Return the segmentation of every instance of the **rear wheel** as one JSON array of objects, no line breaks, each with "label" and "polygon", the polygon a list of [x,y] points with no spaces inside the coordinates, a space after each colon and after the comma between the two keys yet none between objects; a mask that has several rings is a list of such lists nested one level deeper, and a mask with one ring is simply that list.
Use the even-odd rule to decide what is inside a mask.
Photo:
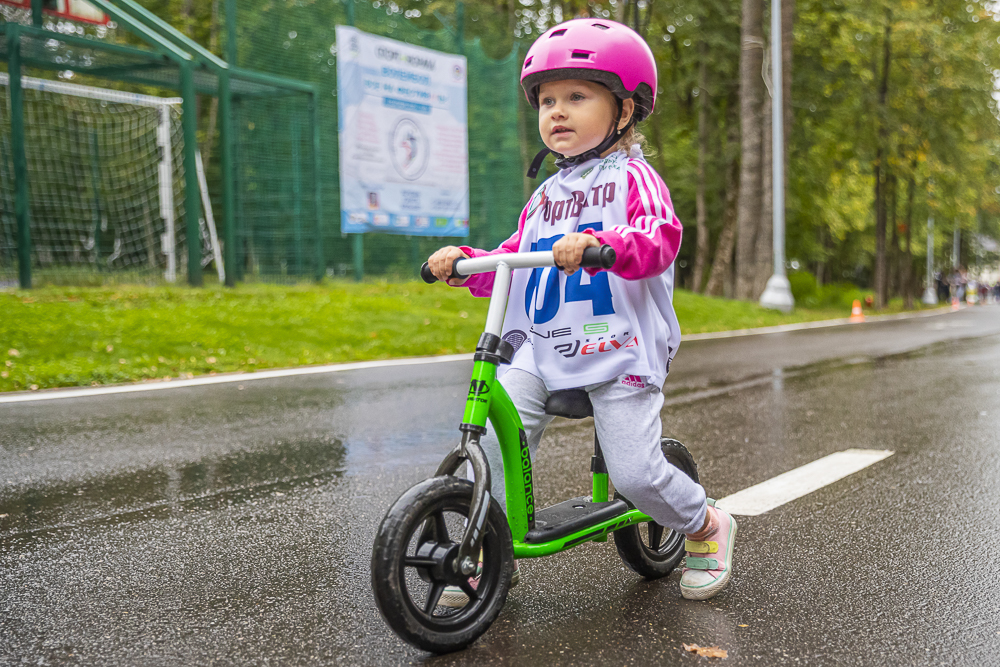
[{"label": "rear wheel", "polygon": [[[512,540],[506,518],[495,502],[491,502],[485,527],[482,548],[482,570],[476,580],[456,572],[453,567],[472,505],[473,483],[449,475],[425,480],[404,493],[388,511],[379,528],[372,551],[372,586],[378,608],[389,626],[404,640],[424,650],[441,653],[463,649],[486,631],[498,615],[506,599],[513,570]],[[446,586],[459,586],[470,599],[462,608],[444,607],[439,602]]]},{"label": "rear wheel", "polygon": [[[670,574],[679,564],[685,553],[684,546],[685,536],[678,532],[664,527],[654,522],[647,522],[626,527],[613,533],[618,552],[625,564],[636,573],[648,579],[656,579]],[[679,469],[695,481],[699,481],[696,464],[690,453],[684,445],[674,439],[662,438],[661,449],[668,462]]]}]

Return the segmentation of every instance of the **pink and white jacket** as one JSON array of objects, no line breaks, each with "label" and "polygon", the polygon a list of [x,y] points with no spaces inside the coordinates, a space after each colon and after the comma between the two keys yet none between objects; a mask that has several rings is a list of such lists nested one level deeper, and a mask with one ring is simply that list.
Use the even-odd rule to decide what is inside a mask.
[{"label": "pink and white jacket", "polygon": [[[517,348],[511,368],[519,368],[540,377],[551,391],[605,382],[624,374],[642,376],[647,383],[661,386],[680,342],[680,332],[672,304],[675,259],[681,243],[682,227],[673,210],[669,194],[661,178],[644,159],[636,145],[628,156],[621,152],[557,172],[537,189],[522,212],[516,232],[493,252],[461,247],[470,257],[550,249],[557,240],[571,231],[591,234],[615,249],[618,261],[609,272],[588,269],[569,276],[554,268],[514,271],[502,335]],[[490,296],[494,274],[477,274],[464,283],[474,296]]]}]

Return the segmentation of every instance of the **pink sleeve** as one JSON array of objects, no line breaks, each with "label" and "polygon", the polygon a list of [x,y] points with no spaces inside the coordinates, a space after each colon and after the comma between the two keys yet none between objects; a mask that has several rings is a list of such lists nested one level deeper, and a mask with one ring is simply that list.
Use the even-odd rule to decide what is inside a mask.
[{"label": "pink sleeve", "polygon": [[[674,213],[668,190],[659,175],[643,160],[629,159],[627,170],[628,187],[627,200],[628,224],[620,224],[599,232],[585,231],[595,236],[603,243],[611,245],[617,253],[617,260],[612,272],[627,280],[640,280],[659,275],[666,271],[676,258],[681,243],[682,225]],[[588,273],[596,273],[595,269],[587,269]]]},{"label": "pink sleeve", "polygon": [[[491,251],[486,251],[465,246],[459,246],[462,251],[472,258],[508,253],[517,253],[520,243],[520,236],[524,226],[528,209],[526,205],[519,218],[517,231],[496,249]],[[468,288],[474,297],[491,297],[495,272],[472,275],[462,286]]]}]

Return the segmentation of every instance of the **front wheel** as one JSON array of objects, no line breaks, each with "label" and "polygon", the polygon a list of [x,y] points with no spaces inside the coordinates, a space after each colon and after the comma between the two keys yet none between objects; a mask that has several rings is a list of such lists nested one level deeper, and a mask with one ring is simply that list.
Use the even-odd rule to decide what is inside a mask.
[{"label": "front wheel", "polygon": [[[663,527],[653,521],[626,527],[613,533],[616,547],[622,560],[631,570],[648,579],[660,578],[669,574],[677,567],[684,555],[685,536],[679,532]],[[661,450],[668,462],[678,468],[696,482],[699,481],[696,464],[692,456],[685,446],[676,440],[665,438],[661,439]]]},{"label": "front wheel", "polygon": [[[482,544],[481,569],[474,578],[455,572],[453,566],[470,512],[474,488],[471,482],[451,476],[429,478],[406,491],[388,511],[378,530],[372,552],[372,586],[378,608],[386,622],[401,638],[419,648],[436,653],[444,653],[463,649],[484,633],[498,616],[507,596],[513,571],[512,539],[505,516],[496,503],[491,501]],[[457,586],[469,597],[464,606],[458,609],[440,605],[442,595],[448,586]]]}]

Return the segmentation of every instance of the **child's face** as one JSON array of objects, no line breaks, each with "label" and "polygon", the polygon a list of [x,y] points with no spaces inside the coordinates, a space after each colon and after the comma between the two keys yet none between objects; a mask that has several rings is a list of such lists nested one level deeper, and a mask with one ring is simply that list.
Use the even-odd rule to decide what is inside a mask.
[{"label": "child's face", "polygon": [[584,80],[569,79],[541,84],[539,91],[539,132],[544,143],[552,151],[568,157],[578,155],[598,146],[608,134],[617,114],[617,105],[611,92],[601,84]]}]

